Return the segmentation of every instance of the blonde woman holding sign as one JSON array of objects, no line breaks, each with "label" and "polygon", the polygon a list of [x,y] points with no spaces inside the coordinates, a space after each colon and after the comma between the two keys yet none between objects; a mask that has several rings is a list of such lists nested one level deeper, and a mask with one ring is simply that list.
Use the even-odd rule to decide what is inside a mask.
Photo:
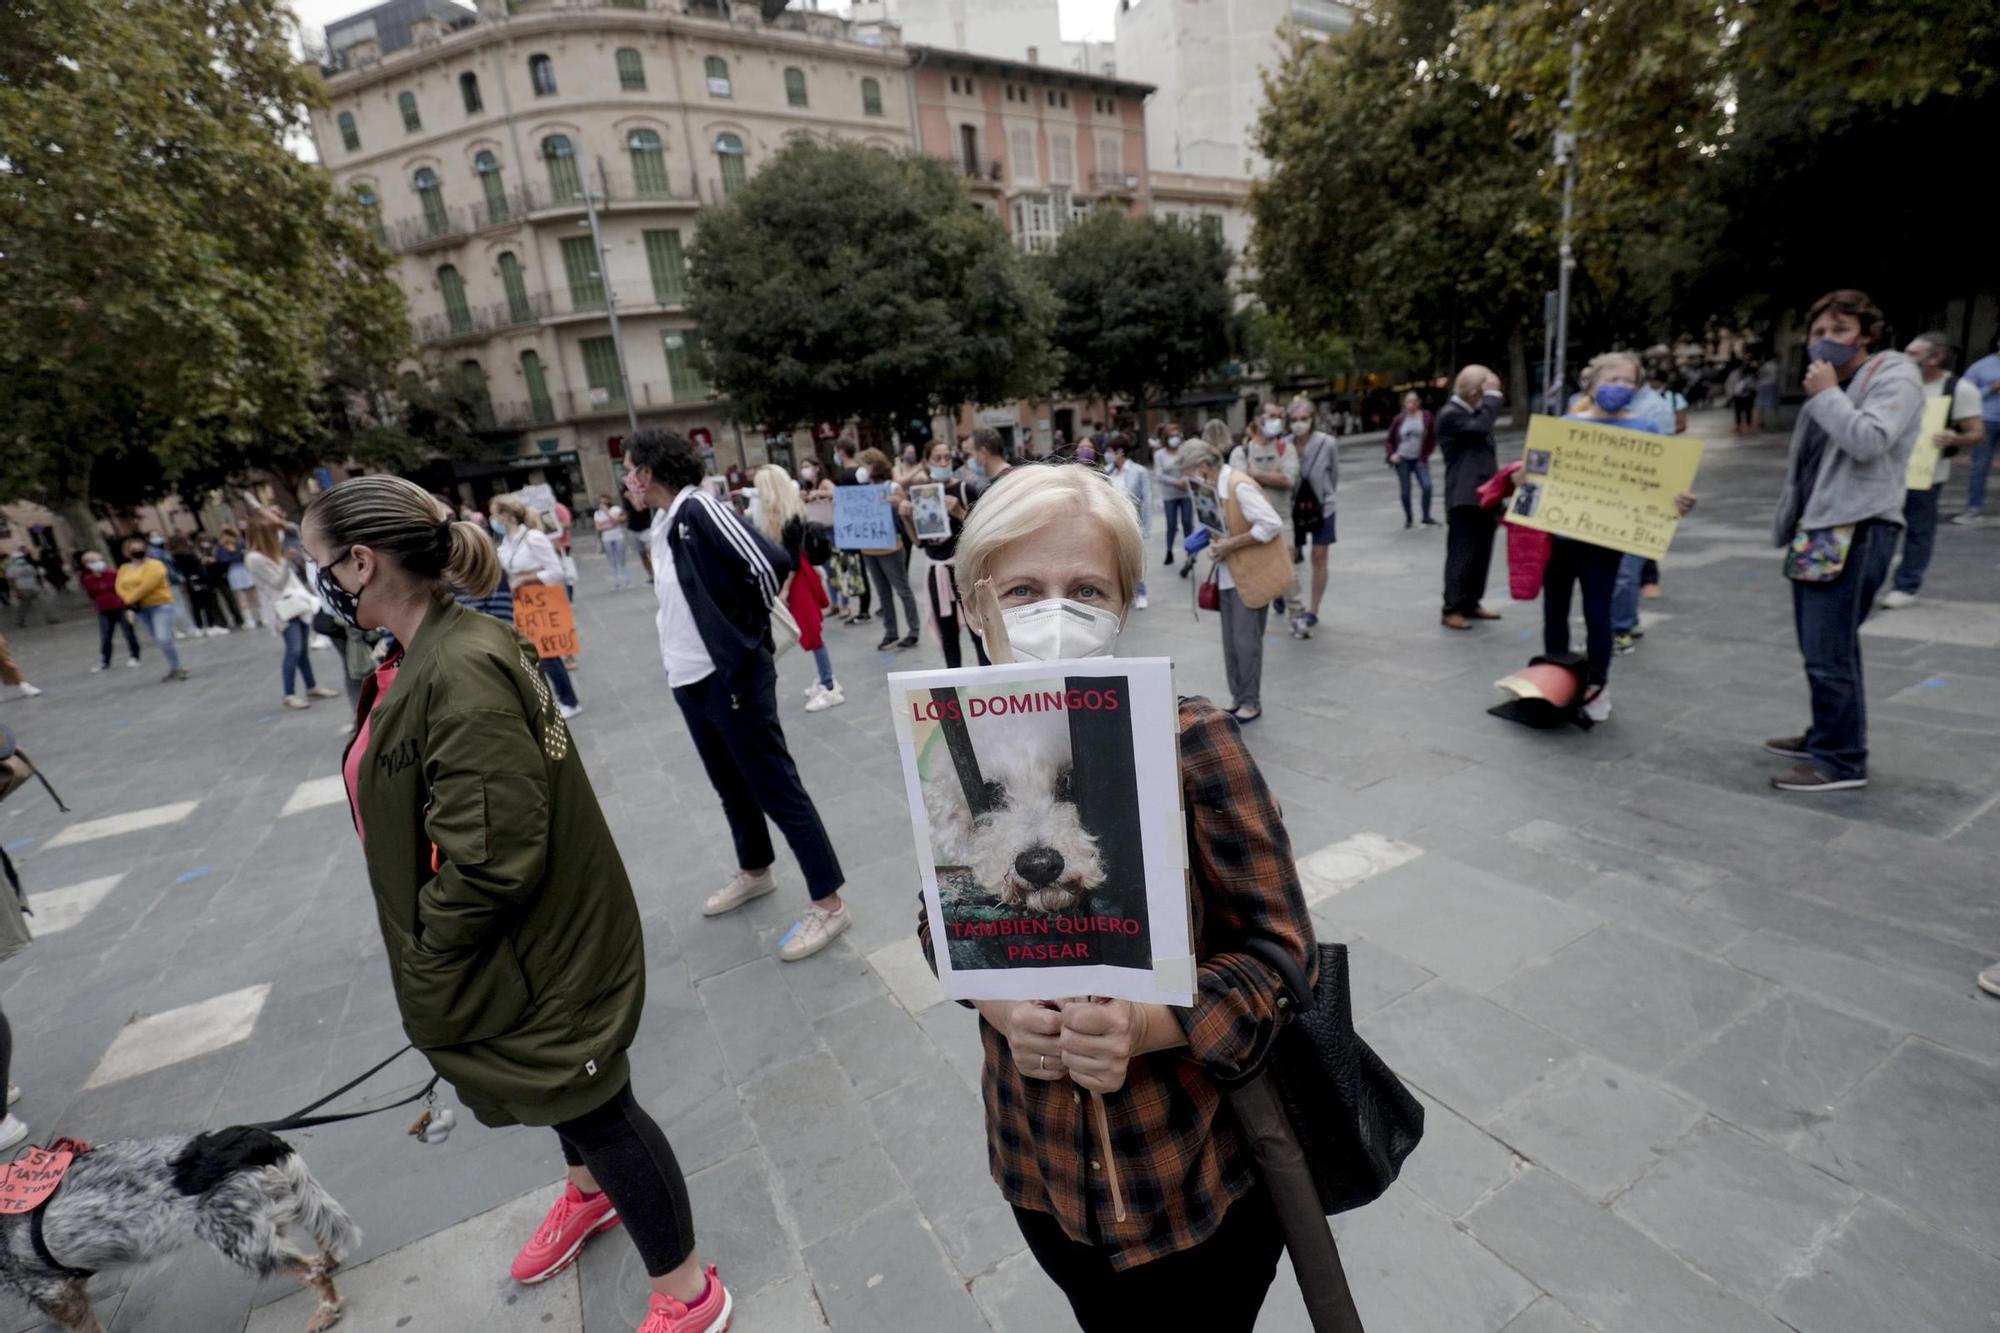
[{"label": "blonde woman holding sign", "polygon": [[[550,538],[540,530],[539,514],[515,496],[499,496],[489,506],[489,522],[499,539],[499,560],[511,587],[516,589],[540,585],[562,590],[568,583],[562,560]],[[541,658],[541,666],[556,694],[561,715],[566,721],[582,712],[567,667],[561,657]]]},{"label": "blonde woman holding sign", "polygon": [[[1317,949],[1278,808],[1230,717],[1200,697],[1179,703],[1180,778],[1186,816],[1197,995],[1188,1009],[1126,1001],[978,1002],[990,1168],[1034,1256],[1070,1301],[1083,1333],[1122,1333],[1135,1328],[1200,1328],[1206,1333],[1250,1333],[1273,1276],[1284,1239],[1268,1192],[1217,1083],[1259,1067],[1280,1027],[1280,979],[1267,963],[1239,949],[1248,935],[1276,941],[1303,969],[1317,969]],[[1014,660],[1110,656],[1135,594],[1145,554],[1134,507],[1103,475],[1083,466],[1014,467],[982,496],[960,536],[954,563],[973,604],[967,618],[997,657],[1004,639]],[[1110,1156],[1103,1148],[1086,1093],[1103,1094]],[[1020,613],[1053,600],[1068,613],[1060,618]],[[928,957],[933,948],[919,890],[919,937]]]}]

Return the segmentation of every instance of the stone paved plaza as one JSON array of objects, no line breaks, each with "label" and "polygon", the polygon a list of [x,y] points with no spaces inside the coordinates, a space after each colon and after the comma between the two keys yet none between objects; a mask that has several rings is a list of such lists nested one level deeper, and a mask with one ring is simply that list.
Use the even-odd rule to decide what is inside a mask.
[{"label": "stone paved plaza", "polygon": [[[1362,1031],[1425,1099],[1429,1132],[1394,1189],[1336,1226],[1370,1333],[1969,1333],[2000,1328],[2000,1010],[1972,981],[2000,948],[2000,536],[1946,526],[1923,603],[1867,626],[1873,786],[1815,798],[1771,792],[1759,738],[1801,729],[1807,702],[1779,562],[1764,540],[1783,444],[1731,442],[1713,413],[1696,426],[1716,433],[1641,650],[1614,667],[1615,720],[1591,733],[1537,734],[1485,716],[1495,681],[1537,649],[1539,608],[1506,604],[1501,561],[1488,599],[1506,618],[1469,635],[1437,628],[1442,530],[1405,532],[1377,443],[1347,449],[1332,591],[1316,638],[1268,643],[1264,717],[1248,740],[1279,796],[1322,935],[1350,942]],[[799,711],[810,662],[783,662],[787,734],[846,864],[855,928],[826,955],[785,966],[772,950],[805,901],[788,856],[779,893],[718,921],[698,909],[731,868],[725,826],[660,675],[648,592],[608,593],[601,563],[587,556],[578,610],[585,648],[575,735],[630,867],[644,914],[650,994],[634,1057],[638,1093],[664,1125],[691,1180],[701,1247],[737,1293],[741,1333],[1039,1333],[1073,1327],[986,1174],[973,1016],[944,1002],[913,941],[915,866],[874,627],[828,629],[848,705],[819,715]],[[341,708],[280,709],[277,641],[253,632],[183,645],[193,680],[165,686],[157,662],[93,676],[94,628],[74,598],[60,626],[8,633],[43,697],[0,708],[76,811],[64,817],[34,788],[0,807],[0,833],[35,896],[40,941],[1,972],[25,1117],[37,1134],[101,1139],[275,1118],[345,1080],[402,1044],[355,838],[337,782]],[[466,1126],[439,1148],[415,1145],[402,1112],[294,1136],[368,1234],[344,1276],[348,1329],[630,1333],[644,1308],[644,1272],[621,1234],[598,1239],[572,1273],[533,1291],[511,1288],[505,1266],[549,1200],[562,1163],[552,1133]],[[163,1333],[304,1329],[307,1307],[194,1248],[165,1263],[96,1280],[108,1328]],[[1153,564],[1152,608],[1133,614],[1122,650],[1175,658],[1183,692],[1221,693],[1217,622],[1192,618],[1188,586]],[[1298,1333],[1307,1325],[1284,1270],[1259,1328]],[[3,1303],[0,1333],[40,1327],[18,1304]],[[408,1057],[379,1086],[405,1089],[421,1076]],[[931,641],[896,662],[940,665]]]}]

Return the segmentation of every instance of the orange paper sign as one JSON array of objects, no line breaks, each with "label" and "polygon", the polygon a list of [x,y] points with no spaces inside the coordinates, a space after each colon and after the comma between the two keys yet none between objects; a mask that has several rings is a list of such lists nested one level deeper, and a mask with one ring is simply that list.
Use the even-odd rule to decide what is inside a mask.
[{"label": "orange paper sign", "polygon": [[33,1211],[49,1198],[59,1186],[74,1156],[70,1150],[52,1151],[35,1146],[22,1156],[0,1168],[0,1214],[18,1215]]},{"label": "orange paper sign", "polygon": [[516,629],[535,645],[539,656],[544,659],[572,656],[579,654],[579,643],[572,609],[562,588],[547,585],[517,587],[513,592]]}]

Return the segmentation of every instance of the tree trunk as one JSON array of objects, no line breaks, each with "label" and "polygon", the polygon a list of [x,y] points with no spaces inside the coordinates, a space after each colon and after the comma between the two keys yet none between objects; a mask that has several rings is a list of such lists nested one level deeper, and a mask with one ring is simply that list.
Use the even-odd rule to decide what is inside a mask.
[{"label": "tree trunk", "polygon": [[1509,362],[1509,383],[1512,387],[1513,408],[1512,423],[1517,428],[1527,427],[1531,399],[1527,355],[1526,330],[1517,325],[1509,336],[1508,344]]},{"label": "tree trunk", "polygon": [[108,553],[112,543],[103,533],[96,517],[85,500],[74,497],[52,506],[52,511],[67,523],[78,551],[96,550],[102,553]]}]

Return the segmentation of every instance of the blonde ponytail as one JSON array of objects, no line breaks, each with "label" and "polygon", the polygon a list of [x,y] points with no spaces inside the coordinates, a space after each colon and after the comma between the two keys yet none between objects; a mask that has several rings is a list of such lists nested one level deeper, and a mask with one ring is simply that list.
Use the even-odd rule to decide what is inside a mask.
[{"label": "blonde ponytail", "polygon": [[479,525],[468,521],[460,520],[451,523],[449,531],[449,552],[442,577],[446,584],[475,598],[483,598],[491,594],[501,579],[501,566],[492,541]]}]

